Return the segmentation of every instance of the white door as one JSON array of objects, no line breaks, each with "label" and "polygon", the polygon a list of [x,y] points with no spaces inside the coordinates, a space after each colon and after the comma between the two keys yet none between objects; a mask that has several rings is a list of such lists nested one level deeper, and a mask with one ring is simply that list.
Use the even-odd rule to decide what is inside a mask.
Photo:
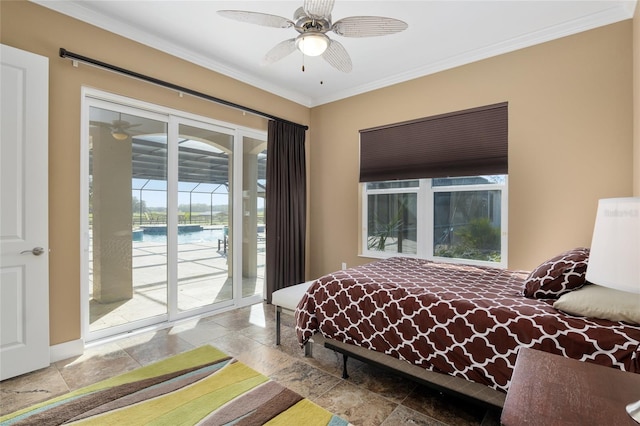
[{"label": "white door", "polygon": [[48,252],[48,58],[0,44],[1,67],[0,72],[0,302],[0,380],[26,373],[49,365],[49,311]]}]

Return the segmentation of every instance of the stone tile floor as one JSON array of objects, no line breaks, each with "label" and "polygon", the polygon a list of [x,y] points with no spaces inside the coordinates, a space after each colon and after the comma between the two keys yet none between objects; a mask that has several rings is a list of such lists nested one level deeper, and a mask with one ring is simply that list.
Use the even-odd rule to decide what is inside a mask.
[{"label": "stone tile floor", "polygon": [[305,357],[296,340],[292,316],[283,315],[281,346],[275,346],[275,317],[273,306],[263,303],[203,318],[185,321],[162,329],[140,333],[102,343],[90,345],[82,356],[57,362],[47,368],[0,382],[0,414],[6,414],[24,407],[202,345],[211,344],[316,403],[357,425],[499,425],[500,410],[482,408],[435,391],[355,360],[349,360],[349,379],[341,379],[342,356],[321,346],[314,345],[312,358]]}]

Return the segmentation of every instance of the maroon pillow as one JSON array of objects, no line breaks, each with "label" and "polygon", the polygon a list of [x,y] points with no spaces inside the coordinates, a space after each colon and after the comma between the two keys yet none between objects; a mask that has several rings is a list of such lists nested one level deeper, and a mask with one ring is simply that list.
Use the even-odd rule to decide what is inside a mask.
[{"label": "maroon pillow", "polygon": [[524,295],[529,298],[552,299],[557,298],[563,294],[582,287],[586,281],[585,277],[589,256],[589,248],[576,248],[560,254],[542,263],[532,271],[525,281],[524,288]]}]

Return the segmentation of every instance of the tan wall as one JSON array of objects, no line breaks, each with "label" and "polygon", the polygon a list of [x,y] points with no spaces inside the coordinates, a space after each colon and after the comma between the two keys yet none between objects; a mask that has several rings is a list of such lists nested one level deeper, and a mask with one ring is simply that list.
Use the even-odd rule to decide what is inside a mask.
[{"label": "tan wall", "polygon": [[80,157],[80,116],[81,86],[87,86],[257,129],[266,129],[267,120],[188,96],[181,97],[175,92],[82,64],[74,69],[71,61],[57,56],[60,47],[198,91],[302,124],[309,124],[310,109],[170,56],[26,1],[1,1],[0,41],[4,44],[49,57],[50,75],[49,183],[50,209],[50,340],[52,345],[81,338],[80,307],[80,231],[79,225]]},{"label": "tan wall", "polygon": [[634,122],[634,175],[633,179],[634,185],[634,196],[640,196],[640,5],[636,4],[635,14],[633,20],[633,73],[634,77],[633,86],[634,112],[633,116]]},{"label": "tan wall", "polygon": [[[50,57],[50,246],[51,250],[50,292],[51,344],[56,344],[80,338],[79,163],[81,86],[87,86],[263,130],[267,121],[188,96],[180,98],[176,93],[83,65],[74,69],[70,61],[57,57],[61,47],[303,124],[312,123],[307,137],[309,146],[310,199],[309,278],[338,269],[344,260],[350,266],[371,260],[358,257],[358,129],[503,101],[510,102],[510,180],[509,267],[531,269],[537,262],[565,248],[589,244],[597,198],[632,194],[632,153],[633,148],[632,89],[632,57],[638,62],[640,42],[632,49],[632,21],[624,22],[340,101],[309,109],[59,14],[26,1],[0,2],[0,42]],[[637,116],[635,124],[636,165],[640,154]],[[638,16],[636,12],[634,39],[638,40]],[[636,84],[635,103],[640,102]]]},{"label": "tan wall", "polygon": [[359,197],[358,193],[359,129],[397,122],[504,101],[509,101],[509,268],[530,270],[543,260],[564,250],[578,246],[589,246],[598,198],[632,195],[632,51],[631,40],[632,22],[623,22],[489,59],[312,109],[311,124],[311,250],[312,267],[308,274],[313,277],[339,269],[342,261],[355,266],[372,260],[358,256]]}]

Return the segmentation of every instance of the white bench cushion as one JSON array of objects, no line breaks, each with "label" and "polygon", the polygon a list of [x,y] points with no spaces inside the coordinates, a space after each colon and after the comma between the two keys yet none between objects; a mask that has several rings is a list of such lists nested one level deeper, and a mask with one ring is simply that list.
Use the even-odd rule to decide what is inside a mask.
[{"label": "white bench cushion", "polygon": [[[309,281],[303,283],[280,289],[272,293],[272,303],[275,307],[276,313],[276,345],[280,345],[280,336],[281,332],[280,328],[281,322],[280,318],[281,310],[290,311],[294,311],[307,290],[312,285],[314,281]],[[305,355],[310,355],[310,344],[305,344]]]},{"label": "white bench cushion", "polygon": [[303,283],[280,289],[272,293],[272,304],[290,310],[295,310],[298,304],[307,290],[315,281],[309,281]]}]

